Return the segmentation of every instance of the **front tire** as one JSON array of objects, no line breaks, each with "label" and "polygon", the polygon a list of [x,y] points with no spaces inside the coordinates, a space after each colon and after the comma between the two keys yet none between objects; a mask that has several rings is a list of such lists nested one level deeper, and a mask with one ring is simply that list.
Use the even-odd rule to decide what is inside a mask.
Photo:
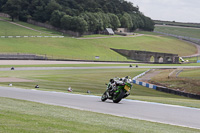
[{"label": "front tire", "polygon": [[107,93],[106,95],[107,91],[105,91],[101,97],[101,99],[103,102],[107,100],[108,98]]},{"label": "front tire", "polygon": [[116,94],[114,94],[113,101],[115,103],[119,103],[122,99],[124,97],[125,93],[123,90],[120,90],[120,92]]}]

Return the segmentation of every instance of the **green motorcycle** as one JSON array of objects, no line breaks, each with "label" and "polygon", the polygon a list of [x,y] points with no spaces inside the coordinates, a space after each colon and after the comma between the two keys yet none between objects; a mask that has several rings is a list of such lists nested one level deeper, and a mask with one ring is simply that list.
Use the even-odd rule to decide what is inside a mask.
[{"label": "green motorcycle", "polygon": [[106,90],[103,94],[101,98],[101,99],[103,102],[107,100],[108,99],[113,100],[114,103],[118,103],[124,98],[125,98],[131,94],[129,93],[132,87],[132,80],[130,78],[126,77],[123,79],[118,78],[112,79],[110,80],[109,84],[105,84],[107,85],[107,89]]}]

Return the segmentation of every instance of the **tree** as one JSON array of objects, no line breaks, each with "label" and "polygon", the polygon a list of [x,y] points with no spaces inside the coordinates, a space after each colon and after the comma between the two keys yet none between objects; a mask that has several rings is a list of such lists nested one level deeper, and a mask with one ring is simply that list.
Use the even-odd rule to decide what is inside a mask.
[{"label": "tree", "polygon": [[101,31],[105,29],[104,25],[106,25],[103,23],[106,23],[106,20],[103,20],[106,18],[104,16],[105,14],[101,12],[97,12],[99,13],[95,13],[95,15],[97,19],[98,22],[96,31],[98,34],[100,30]]},{"label": "tree", "polygon": [[77,17],[73,17],[71,23],[71,27],[73,31],[76,31],[80,33],[81,35],[84,31],[85,33],[88,29],[87,23],[82,17],[76,16]]},{"label": "tree", "polygon": [[149,31],[153,31],[154,29],[154,27],[155,23],[149,18],[148,17],[144,17],[144,22],[145,24],[143,29]]},{"label": "tree", "polygon": [[50,24],[56,27],[61,28],[61,18],[65,15],[67,15],[63,12],[58,11],[60,10],[56,10],[52,13],[50,21]]},{"label": "tree", "polygon": [[32,0],[31,3],[31,4],[29,7],[30,16],[31,14],[32,18],[33,19],[40,22],[44,22],[48,21],[45,16],[46,16],[45,8],[47,4],[47,0]]},{"label": "tree", "polygon": [[109,15],[111,28],[115,30],[121,26],[121,24],[118,18],[115,14],[111,14],[111,12]]},{"label": "tree", "polygon": [[0,0],[0,13],[2,10],[3,5],[8,1],[6,0]]},{"label": "tree", "polygon": [[131,13],[133,14],[128,14],[132,17],[131,18],[133,25],[131,29],[129,29],[133,31],[136,30],[138,27],[137,18],[136,13]]},{"label": "tree", "polygon": [[61,20],[61,28],[62,28],[66,30],[71,30],[72,28],[71,27],[72,21],[72,17],[68,15],[64,15],[61,19],[60,22]]},{"label": "tree", "polygon": [[91,31],[92,32],[97,30],[98,28],[98,21],[96,17],[95,18],[95,13],[85,12],[87,13],[82,13],[81,16],[87,23],[88,27],[88,31]]},{"label": "tree", "polygon": [[120,20],[121,23],[121,27],[131,29],[133,26],[132,20],[130,15],[128,13],[124,13],[121,17]]},{"label": "tree", "polygon": [[[145,16],[139,11],[139,7],[135,7],[132,3],[125,0],[0,0],[0,10],[10,15],[13,22],[15,17],[20,20],[25,21],[29,18],[41,22],[45,23],[49,23],[56,27],[67,29],[82,31],[82,28],[92,32],[96,32],[100,30],[104,30],[106,28],[110,27],[114,29],[121,27],[127,28],[131,30],[134,30],[138,28],[148,30],[154,30],[154,25],[153,21],[149,18]],[[70,26],[71,24],[67,25],[63,22],[68,22],[76,20],[80,23],[80,27],[76,28],[74,26]],[[72,25],[76,25],[73,22]],[[68,16],[63,17],[67,14]]]},{"label": "tree", "polygon": [[14,18],[18,18],[21,10],[21,3],[20,5],[21,1],[22,0],[8,0],[4,6],[3,7],[3,11],[11,16],[12,21],[14,21]]},{"label": "tree", "polygon": [[46,7],[45,8],[46,15],[44,16],[46,16],[46,20],[50,20],[51,16],[51,14],[54,12],[52,11],[59,10],[61,9],[60,3],[59,5],[55,0],[50,0]]},{"label": "tree", "polygon": [[21,10],[19,14],[19,20],[22,21],[27,21],[28,18],[30,18],[30,14],[28,9],[31,2],[31,0],[23,0],[20,5],[21,5]]},{"label": "tree", "polygon": [[148,17],[145,16],[141,13],[138,14],[140,18],[140,21],[142,21],[142,26],[141,24],[139,28],[144,29],[142,30],[153,31],[154,29],[154,25],[155,25],[153,21],[154,20],[152,20]]},{"label": "tree", "polygon": [[111,21],[109,15],[105,13],[100,13],[101,19],[102,17],[103,25],[103,29],[101,30],[104,30],[106,28],[111,27]]}]

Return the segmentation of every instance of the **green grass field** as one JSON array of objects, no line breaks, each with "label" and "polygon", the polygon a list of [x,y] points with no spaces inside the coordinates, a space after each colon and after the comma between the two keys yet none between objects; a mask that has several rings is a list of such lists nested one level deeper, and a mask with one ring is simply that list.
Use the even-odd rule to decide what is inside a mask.
[{"label": "green grass field", "polygon": [[117,61],[125,61],[128,59],[123,56],[111,50],[110,48],[123,49],[141,50],[145,51],[160,52],[173,53],[178,54],[181,56],[186,55],[190,55],[196,53],[196,48],[190,44],[173,38],[169,38],[154,36],[143,36],[141,37],[130,37],[126,38],[120,37],[110,38],[85,40],[81,40],[73,38],[9,38],[11,39],[4,38],[0,38],[0,47],[1,45],[0,53],[24,53],[41,54],[45,54],[50,58],[54,58],[77,59],[82,59],[95,60],[95,56],[100,56],[100,60]]},{"label": "green grass field", "polygon": [[[117,37],[113,38],[91,39],[81,40],[74,38],[67,37],[63,38],[0,38],[0,53],[25,53],[46,55],[50,58],[74,59],[89,60],[95,60],[95,56],[100,56],[99,60],[118,61],[125,61],[130,60],[123,56],[109,49],[111,48],[122,49],[139,50],[157,52],[161,52],[179,54],[180,56],[189,55],[196,53],[196,48],[190,44],[179,40],[174,38],[160,36],[154,35],[149,36],[148,34],[143,36],[139,37],[130,36],[132,37]],[[27,29],[8,23],[9,22],[0,21],[0,36],[17,36],[23,35],[27,36],[34,35],[43,36],[51,34],[61,35],[61,33],[46,29],[22,22],[15,22],[41,31],[41,34],[38,32]],[[91,37],[96,37],[100,35],[93,35],[91,36],[85,36],[86,38]],[[48,34],[42,33],[43,32],[49,33]]]},{"label": "green grass field", "polygon": [[[29,89],[34,89],[34,87],[37,83],[39,85],[41,90],[50,91],[54,91],[67,92],[68,87],[72,87],[73,91],[73,93],[77,93],[86,94],[87,90],[90,90],[92,95],[102,95],[106,88],[105,82],[106,83],[108,82],[110,78],[117,77],[124,77],[128,75],[132,77],[133,77],[147,70],[148,69],[135,69],[131,68],[129,69],[110,69],[88,70],[57,70],[35,71],[0,71],[1,78],[2,77],[14,77],[22,79],[27,79],[35,81],[36,82],[13,82],[13,86],[15,87],[19,87]],[[179,96],[169,94],[160,92],[158,91],[137,85],[133,85],[133,90],[132,88],[131,95],[127,98],[138,100],[155,102],[162,103],[178,105],[200,108],[200,101]],[[3,83],[0,83],[1,86],[9,86],[7,85],[11,82],[7,82]]]},{"label": "green grass field", "polygon": [[20,26],[15,25],[8,22],[2,21],[0,21],[0,30],[1,28],[0,32],[0,36],[37,36],[35,35],[40,36],[46,36],[50,34],[41,33],[36,31],[35,31],[20,27]]},{"label": "green grass field", "polygon": [[29,27],[36,30],[46,33],[53,36],[56,35],[63,36],[61,35],[69,36],[67,35],[66,35],[60,32],[53,30],[42,27],[36,26],[25,22],[19,21],[16,22],[16,23],[24,26]]},{"label": "green grass field", "polygon": [[177,27],[161,26],[155,26],[155,31],[157,31],[171,34],[183,36],[189,37],[196,38],[200,39],[200,28],[196,29],[195,28],[191,28],[187,27],[188,28],[182,27]]},{"label": "green grass field", "polygon": [[[105,82],[106,83],[108,82],[110,78],[119,77],[124,77],[128,75],[132,77],[133,77],[145,71],[147,69],[133,69],[129,68],[131,69],[109,69],[89,70],[91,69],[85,70],[56,70],[36,71],[13,71],[7,72],[9,71],[0,72],[1,77],[12,77],[23,78],[33,80],[36,82],[24,83],[13,83],[15,86],[29,88],[34,88],[35,84],[39,84],[41,89],[47,90],[67,92],[67,88],[71,86],[76,93],[86,93],[87,90],[90,90],[92,93],[97,94],[102,94],[106,88]],[[7,85],[7,82],[2,84]]]},{"label": "green grass field", "polygon": [[107,115],[103,114],[77,110],[64,107],[54,106],[37,103],[19,100],[6,98],[0,98],[0,132],[5,133],[36,133],[34,132],[42,133],[40,132],[47,133],[63,132],[68,133],[87,133],[91,132],[100,133],[149,133],[192,133],[198,133],[200,130],[194,129],[181,127],[145,121]]},{"label": "green grass field", "polygon": [[180,73],[179,77],[191,78],[192,79],[200,80],[200,69],[185,69]]}]

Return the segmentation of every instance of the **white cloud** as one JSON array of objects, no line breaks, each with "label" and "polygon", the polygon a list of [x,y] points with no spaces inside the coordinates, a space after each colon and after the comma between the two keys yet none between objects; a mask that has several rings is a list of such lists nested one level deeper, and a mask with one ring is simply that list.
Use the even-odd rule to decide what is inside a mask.
[{"label": "white cloud", "polygon": [[200,15],[199,17],[200,9],[200,0],[126,0],[131,2],[135,5],[134,6],[138,5],[141,12],[142,12],[147,16],[151,17],[152,19],[161,20],[167,20],[174,21],[172,20],[183,22],[195,22],[200,23]]}]

